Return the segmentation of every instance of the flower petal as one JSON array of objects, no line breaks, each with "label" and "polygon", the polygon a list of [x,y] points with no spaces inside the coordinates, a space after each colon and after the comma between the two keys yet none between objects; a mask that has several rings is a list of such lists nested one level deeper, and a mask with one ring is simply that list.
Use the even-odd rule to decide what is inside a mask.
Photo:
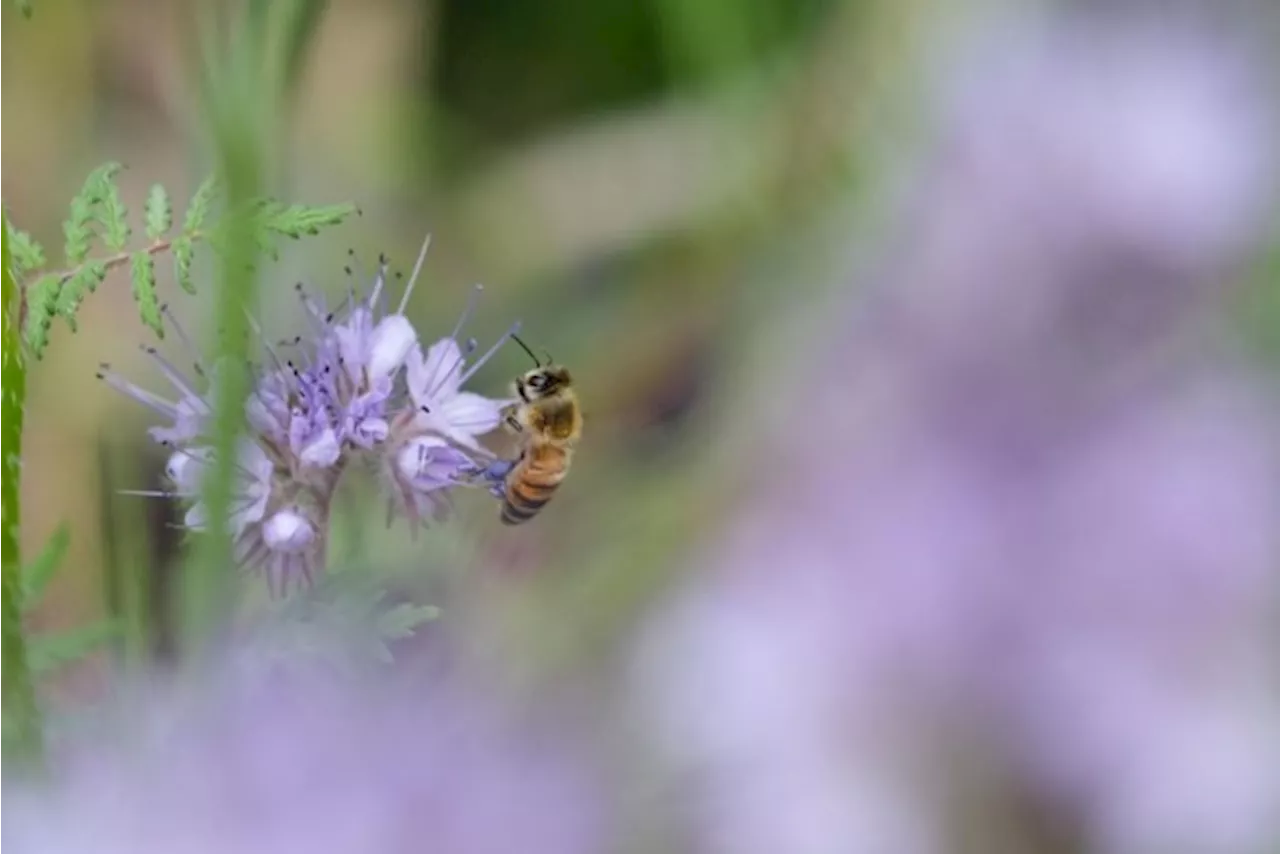
[{"label": "flower petal", "polygon": [[203,503],[196,503],[189,508],[184,517],[184,526],[191,531],[204,531],[206,522],[206,513]]},{"label": "flower petal", "polygon": [[368,375],[373,379],[391,376],[404,364],[407,356],[417,346],[417,334],[410,322],[402,315],[394,314],[382,319],[372,333],[369,348]]},{"label": "flower petal", "polygon": [[460,386],[461,368],[463,357],[461,349],[453,338],[444,338],[430,346],[424,357],[420,348],[416,347],[406,356],[406,381],[411,397],[418,406],[430,406],[457,393]]},{"label": "flower petal", "polygon": [[441,408],[440,417],[449,424],[453,430],[473,436],[484,434],[496,428],[502,421],[502,403],[475,393],[461,392],[444,402]]},{"label": "flower petal", "polygon": [[341,453],[341,446],[337,436],[332,428],[325,428],[302,446],[299,458],[304,466],[326,468],[337,462]]}]

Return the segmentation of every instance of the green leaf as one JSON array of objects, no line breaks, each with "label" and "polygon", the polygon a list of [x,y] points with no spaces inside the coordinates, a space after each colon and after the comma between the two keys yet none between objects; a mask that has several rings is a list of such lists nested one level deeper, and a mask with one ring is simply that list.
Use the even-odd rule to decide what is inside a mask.
[{"label": "green leaf", "polygon": [[95,171],[98,176],[98,185],[97,189],[98,203],[95,207],[98,219],[103,227],[105,244],[114,251],[124,251],[131,234],[131,229],[128,223],[128,211],[122,200],[115,178],[116,173],[122,168],[119,163],[109,163]]},{"label": "green leaf", "polygon": [[113,620],[105,620],[57,634],[32,637],[29,649],[30,666],[36,674],[47,673],[63,666],[77,662],[95,651],[104,644],[119,636],[121,628],[118,622]]},{"label": "green leaf", "polygon": [[27,345],[37,358],[41,358],[48,342],[48,336],[52,321],[57,311],[57,304],[60,287],[60,277],[55,272],[42,276],[26,289],[27,315],[25,323],[24,336]]},{"label": "green leaf", "polygon": [[19,275],[43,267],[47,261],[42,248],[29,234],[16,228],[6,219],[5,226],[8,231],[8,237],[12,263],[15,273]]},{"label": "green leaf", "polygon": [[30,0],[16,0],[16,4],[20,12],[24,18],[29,19],[33,16],[33,8]]},{"label": "green leaf", "polygon": [[48,583],[64,559],[70,544],[70,530],[68,524],[62,523],[53,533],[38,556],[29,564],[22,569],[22,580],[24,592],[24,610],[30,609],[35,602],[41,597]]},{"label": "green leaf", "polygon": [[76,271],[63,283],[58,291],[55,312],[64,319],[73,332],[77,331],[76,314],[87,292],[93,292],[106,276],[107,268],[102,262],[89,261]]},{"label": "green leaf", "polygon": [[203,226],[218,188],[215,176],[210,176],[200,185],[191,200],[186,211],[182,231],[189,236],[200,230]]},{"label": "green leaf", "polygon": [[92,197],[84,195],[90,189],[86,184],[86,190],[72,200],[69,216],[63,225],[64,242],[64,254],[69,263],[78,264],[84,261],[88,254],[93,233],[92,228],[94,203]]},{"label": "green leaf", "polygon": [[156,291],[156,281],[153,256],[145,250],[139,250],[131,256],[132,291],[139,308],[142,322],[153,330],[158,337],[163,338],[164,334],[161,313]]},{"label": "green leaf", "polygon": [[349,204],[310,206],[297,204],[285,206],[273,202],[265,205],[260,213],[262,226],[267,230],[296,239],[304,235],[317,235],[322,228],[340,224],[355,210],[354,206]]},{"label": "green leaf", "polygon": [[172,244],[175,274],[177,282],[183,290],[190,294],[195,294],[196,290],[191,272],[194,256],[194,247],[193,240],[189,237],[184,235],[175,239]]},{"label": "green leaf", "polygon": [[168,195],[163,185],[156,183],[150,188],[145,209],[147,237],[153,241],[159,240],[168,232],[172,225],[172,206]]},{"label": "green leaf", "polygon": [[379,636],[385,640],[396,640],[412,637],[418,627],[439,617],[440,609],[433,606],[416,605],[412,603],[401,603],[388,609],[378,616],[376,623]]}]

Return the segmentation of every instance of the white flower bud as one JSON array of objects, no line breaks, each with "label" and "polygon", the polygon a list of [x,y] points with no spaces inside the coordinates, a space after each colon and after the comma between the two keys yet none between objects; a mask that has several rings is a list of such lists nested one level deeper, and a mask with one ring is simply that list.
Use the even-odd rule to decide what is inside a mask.
[{"label": "white flower bud", "polygon": [[289,553],[299,553],[304,551],[312,544],[317,531],[310,521],[295,508],[280,511],[271,516],[264,524],[262,530],[263,542],[273,551]]}]

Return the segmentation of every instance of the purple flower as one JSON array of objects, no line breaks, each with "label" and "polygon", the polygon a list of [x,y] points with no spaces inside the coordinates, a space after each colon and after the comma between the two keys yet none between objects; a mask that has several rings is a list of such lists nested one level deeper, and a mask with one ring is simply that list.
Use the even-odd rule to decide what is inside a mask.
[{"label": "purple flower", "polygon": [[202,852],[330,854],[435,851],[444,854],[495,854],[512,851],[553,854],[585,854],[604,850],[603,803],[590,771],[562,734],[455,682],[412,688],[361,678],[323,677],[295,669],[266,678],[241,662],[217,680],[143,692],[106,733],[68,745],[55,759],[57,770],[48,785],[6,786],[5,841],[31,854]]},{"label": "purple flower", "polygon": [[[1274,643],[1280,540],[1280,450],[1274,402],[1220,339],[1223,287],[1273,217],[1273,180],[1262,108],[1222,55],[1160,23],[1165,37],[1104,25],[995,41],[952,99],[945,130],[893,245],[907,247],[879,269],[893,285],[867,302],[865,282],[852,289],[857,305],[822,319],[834,326],[788,400],[770,384],[769,403],[792,416],[784,429],[758,440],[753,459],[768,460],[730,531],[712,547],[712,566],[654,618],[638,657],[635,697],[650,713],[673,777],[692,789],[702,850],[719,852],[848,851],[923,854],[952,850],[945,821],[956,755],[999,767],[1094,851],[1110,854],[1264,854],[1280,841],[1280,697]],[[816,427],[796,442],[795,411]]]},{"label": "purple flower", "polygon": [[[477,438],[500,424],[503,402],[463,390],[464,383],[508,340],[516,325],[468,369],[457,339],[474,306],[474,296],[450,337],[430,345],[424,358],[415,330],[403,313],[425,258],[426,244],[395,312],[384,313],[387,266],[381,263],[368,294],[358,299],[352,292],[341,311],[332,311],[299,284],[299,299],[313,331],[276,347],[264,342],[265,358],[244,407],[249,428],[236,462],[237,479],[230,525],[238,557],[249,567],[263,569],[273,589],[284,590],[297,580],[310,580],[323,562],[329,503],[340,477],[354,460],[372,464],[388,487],[391,515],[404,515],[415,531],[427,518],[441,519],[450,505],[446,493],[491,457]],[[198,500],[204,473],[212,461],[207,429],[214,402],[150,347],[147,351],[179,394],[176,403],[160,398],[104,368],[100,376],[113,386],[171,420],[171,426],[151,428],[151,437],[173,451],[167,470],[174,490],[159,494],[191,503],[185,525],[199,531],[208,523]],[[180,339],[190,347],[190,340],[165,309]],[[209,374],[197,358],[194,371],[202,382]]]}]

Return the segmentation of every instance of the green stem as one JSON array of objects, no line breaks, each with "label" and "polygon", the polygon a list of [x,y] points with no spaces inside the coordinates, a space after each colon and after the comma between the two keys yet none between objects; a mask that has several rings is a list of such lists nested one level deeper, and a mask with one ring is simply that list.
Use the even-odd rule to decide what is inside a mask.
[{"label": "green stem", "polygon": [[208,527],[196,560],[190,563],[182,581],[182,622],[188,652],[200,656],[217,639],[234,607],[236,572],[233,543],[228,524],[240,470],[237,451],[244,418],[244,402],[250,390],[248,315],[255,306],[257,283],[255,262],[256,248],[251,218],[234,213],[247,210],[261,189],[263,169],[262,135],[256,100],[264,96],[253,88],[251,70],[233,57],[209,91],[209,106],[218,153],[220,182],[227,192],[226,240],[215,310],[215,326],[221,339],[216,348],[218,364],[213,391],[215,407],[212,434],[215,464],[202,486]]},{"label": "green stem", "polygon": [[[59,287],[84,270],[89,264],[98,263],[108,272],[129,262],[140,251],[155,256],[171,249],[175,242],[184,239],[196,242],[206,238],[206,233],[198,229],[188,232],[184,232],[173,238],[158,239],[138,250],[131,249],[120,252],[101,259],[89,259],[78,265],[52,274],[57,277]],[[41,272],[37,275],[30,276],[22,285],[22,290],[26,292],[36,280],[45,278],[51,274]]]},{"label": "green stem", "polygon": [[26,369],[19,326],[20,297],[11,266],[7,229],[0,229],[0,273],[3,277],[3,336],[0,345],[0,378],[3,388],[0,394],[0,442],[3,446],[3,468],[0,482],[0,597],[2,651],[0,655],[2,666],[3,748],[20,761],[39,763],[43,752],[43,738],[40,714],[28,661],[22,622],[23,596],[19,534],[20,512],[21,442],[25,407]]}]

